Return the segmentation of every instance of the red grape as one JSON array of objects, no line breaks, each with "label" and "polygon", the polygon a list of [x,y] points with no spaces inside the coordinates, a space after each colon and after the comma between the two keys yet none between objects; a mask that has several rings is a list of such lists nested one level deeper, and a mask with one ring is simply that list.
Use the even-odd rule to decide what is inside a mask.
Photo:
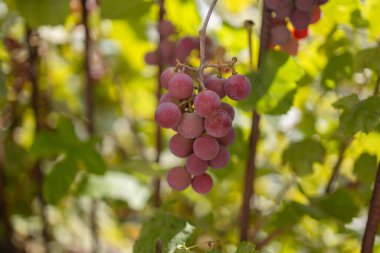
[{"label": "red grape", "polygon": [[330,0],[318,0],[318,5],[322,5],[328,2]]},{"label": "red grape", "polygon": [[144,57],[145,62],[149,65],[154,65],[158,63],[158,56],[157,52],[149,52],[145,54],[145,59]]},{"label": "red grape", "polygon": [[295,0],[295,5],[298,10],[306,12],[310,12],[317,4],[317,0]]},{"label": "red grape", "polygon": [[216,157],[219,151],[219,146],[218,142],[215,138],[205,135],[207,136],[203,136],[199,137],[194,141],[193,146],[194,154],[199,158],[206,161],[211,160]]},{"label": "red grape", "polygon": [[195,176],[203,174],[207,169],[208,167],[208,163],[205,161],[198,158],[195,154],[191,154],[187,159],[186,164],[186,170],[191,174]]},{"label": "red grape", "polygon": [[283,45],[287,43],[290,39],[290,37],[291,35],[289,30],[286,25],[278,25],[271,28],[271,37],[274,43],[278,45]]},{"label": "red grape", "polygon": [[175,51],[176,53],[176,58],[181,62],[185,62],[187,58],[190,54],[192,50],[196,49],[198,46],[198,41],[196,38],[188,36],[184,37],[179,41]]},{"label": "red grape", "polygon": [[175,167],[170,170],[169,171],[167,175],[167,181],[169,186],[173,189],[177,191],[181,191],[187,188],[191,183],[191,175],[182,167]]},{"label": "red grape", "polygon": [[176,134],[170,139],[169,144],[169,148],[170,150],[175,156],[183,158],[189,156],[192,152],[193,145],[193,141],[184,137],[179,134]]},{"label": "red grape", "polygon": [[163,94],[160,99],[159,102],[159,104],[166,102],[171,102],[175,104],[178,104],[179,102],[179,100],[178,99],[171,96],[170,93],[171,92],[166,92],[168,93]]},{"label": "red grape", "polygon": [[314,8],[311,13],[311,24],[313,24],[319,21],[321,17],[321,10],[319,6],[318,6],[314,7]]},{"label": "red grape", "polygon": [[288,53],[288,54],[293,55],[297,55],[298,51],[298,46],[299,46],[298,42],[299,41],[293,38],[291,38],[291,40],[285,45],[281,47],[281,50]]},{"label": "red grape", "polygon": [[206,79],[204,83],[206,88],[217,93],[221,99],[222,98],[226,96],[226,94],[224,88],[226,80],[226,79],[222,77],[218,77],[217,75],[212,75]]},{"label": "red grape", "polygon": [[251,84],[249,80],[246,76],[239,74],[234,74],[228,78],[226,82],[225,89],[227,96],[233,100],[239,101],[249,96],[249,94],[251,90]]},{"label": "red grape", "polygon": [[181,121],[178,126],[178,130],[180,134],[186,138],[190,139],[194,139],[202,134],[204,130],[203,119],[196,114],[194,113],[189,113],[185,112],[187,113],[183,113]]},{"label": "red grape", "polygon": [[302,39],[307,37],[308,35],[308,29],[307,28],[305,29],[299,30],[295,29],[293,32],[294,37],[297,39]]},{"label": "red grape", "polygon": [[202,117],[209,117],[216,113],[220,107],[221,105],[220,96],[219,98],[218,94],[213,91],[209,90],[205,90],[201,92],[195,97],[194,103],[195,113]]},{"label": "red grape", "polygon": [[220,146],[219,152],[217,156],[209,162],[210,167],[216,169],[220,169],[224,167],[228,164],[230,156],[230,155],[226,147],[222,146]]},{"label": "red grape", "polygon": [[228,113],[222,110],[220,110],[212,117],[206,118],[205,121],[205,128],[208,134],[212,136],[217,138],[225,136],[230,130],[232,127],[232,122],[231,118]]},{"label": "red grape", "polygon": [[282,8],[286,3],[286,1],[282,0],[265,0],[265,3],[268,8],[273,10],[277,10]]},{"label": "red grape", "polygon": [[170,36],[170,35],[175,33],[176,30],[175,27],[170,21],[166,20],[161,20],[159,24],[159,32],[161,36],[165,37]]},{"label": "red grape", "polygon": [[222,110],[228,113],[228,114],[231,118],[231,120],[234,120],[235,116],[235,112],[232,106],[227,103],[223,102],[222,101],[221,108]]},{"label": "red grape", "polygon": [[171,128],[176,127],[179,123],[181,119],[181,112],[179,108],[176,104],[169,102],[160,103],[155,112],[155,119],[158,125],[164,128]]},{"label": "red grape", "polygon": [[224,136],[217,139],[220,144],[226,146],[230,145],[234,142],[236,138],[236,134],[234,129],[232,127],[231,130]]},{"label": "red grape", "polygon": [[205,173],[203,174],[198,176],[194,176],[191,182],[192,187],[196,193],[205,194],[211,191],[213,185],[213,181],[210,175],[209,175]]},{"label": "red grape", "polygon": [[182,73],[175,73],[177,74],[173,75],[168,84],[168,86],[171,96],[172,96],[179,99],[184,99],[190,97],[193,93],[194,84],[190,76],[186,74]]},{"label": "red grape", "polygon": [[290,20],[294,27],[294,28],[299,30],[306,29],[307,27],[311,22],[311,16],[309,12],[305,12],[295,9],[290,16]]},{"label": "red grape", "polygon": [[162,87],[168,90],[168,84],[170,80],[176,73],[174,70],[174,68],[167,68],[167,69],[163,71],[160,77],[160,80]]}]

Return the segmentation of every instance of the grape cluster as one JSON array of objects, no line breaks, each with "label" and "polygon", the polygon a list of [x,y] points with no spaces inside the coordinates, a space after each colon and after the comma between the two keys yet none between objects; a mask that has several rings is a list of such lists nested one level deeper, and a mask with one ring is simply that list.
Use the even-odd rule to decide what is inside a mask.
[{"label": "grape cluster", "polygon": [[[321,16],[321,12],[320,5],[325,4],[329,0],[265,0],[266,6],[272,10],[271,46],[272,48],[279,46],[281,50],[295,56],[298,51],[298,40],[306,38],[308,35],[308,26],[317,22]],[[291,27],[288,25],[290,20]]]},{"label": "grape cluster", "polygon": [[185,166],[178,166],[173,168],[168,172],[167,179],[169,186],[175,190],[180,191],[185,189],[191,185],[195,192],[202,194],[208,193],[211,189],[213,185],[213,181],[210,175],[206,173],[208,167],[215,169],[220,169],[226,166],[229,160],[230,155],[226,147],[234,142],[236,136],[232,124],[235,114],[233,107],[227,103],[220,101],[226,96],[233,100],[239,101],[247,97],[251,90],[251,85],[249,79],[245,76],[240,74],[234,73],[227,79],[223,78],[220,73],[208,76],[204,82],[204,87],[199,85],[194,85],[193,79],[187,74],[177,68],[167,68],[161,75],[161,81],[162,87],[168,91],[161,98],[155,112],[155,120],[160,127],[172,129],[177,132],[169,141],[169,149],[176,156],[182,158],[186,158],[186,162]]},{"label": "grape cluster", "polygon": [[[172,66],[176,65],[177,61],[182,62],[186,62],[187,58],[191,55],[192,51],[199,49],[199,37],[186,36],[178,40],[175,35],[176,33],[176,28],[169,20],[163,20],[159,22],[158,30],[162,39],[159,44],[159,48],[161,56],[161,60],[165,65]],[[157,65],[159,60],[159,55],[158,50],[146,53],[145,58],[145,62],[149,65]],[[209,59],[213,58],[217,53],[213,46],[212,40],[208,37],[206,37],[206,57]]]}]

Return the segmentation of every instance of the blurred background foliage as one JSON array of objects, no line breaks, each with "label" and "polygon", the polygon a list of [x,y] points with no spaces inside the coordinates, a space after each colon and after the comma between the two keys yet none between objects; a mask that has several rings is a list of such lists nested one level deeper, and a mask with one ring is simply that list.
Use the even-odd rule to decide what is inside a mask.
[{"label": "blurred background foliage", "polygon": [[[209,247],[201,242],[218,241],[216,248],[208,252],[235,252],[239,236],[239,219],[252,109],[262,113],[261,134],[258,149],[255,195],[252,203],[250,239],[256,243],[276,233],[260,252],[311,252],[348,253],[359,252],[380,151],[380,97],[375,94],[380,82],[380,2],[376,0],[332,0],[322,7],[323,16],[317,24],[311,26],[310,36],[301,43],[297,57],[278,52],[268,52],[260,70],[250,74],[248,66],[247,34],[243,24],[246,19],[255,21],[254,56],[258,55],[258,36],[261,19],[261,4],[253,0],[220,0],[210,22],[208,33],[216,45],[225,47],[227,58],[238,56],[238,71],[250,76],[253,87],[250,99],[240,103],[230,101],[236,108],[237,141],[231,146],[231,161],[225,169],[214,172],[215,186],[208,195],[198,195],[190,189],[180,193],[173,192],[162,179],[162,206],[157,212],[153,205],[153,177],[164,176],[168,169],[183,162],[169,154],[167,143],[173,131],[163,130],[164,149],[159,163],[155,162],[155,125],[153,117],[156,104],[157,68],[144,63],[144,55],[157,47],[157,24],[158,4],[152,1],[130,0],[87,0],[91,41],[90,74],[95,83],[95,135],[89,136],[86,130],[83,55],[84,28],[81,22],[81,4],[75,0],[0,0],[0,142],[0,161],[3,178],[2,194],[6,197],[2,210],[6,209],[14,229],[13,242],[21,252],[44,252],[42,211],[37,199],[40,188],[47,203],[44,207],[51,236],[49,247],[52,252],[91,252],[91,221],[92,199],[98,200],[96,216],[101,252],[153,252],[157,238],[162,241],[164,252],[173,252],[177,245],[202,245],[189,249],[177,249],[176,252],[206,252]],[[166,0],[166,18],[175,24],[177,31],[175,38],[197,34],[210,2],[205,0]],[[38,131],[32,106],[33,90],[28,75],[30,67],[27,34],[28,30],[37,33],[39,62],[38,67],[39,105],[44,127]],[[39,182],[34,169],[36,161],[40,162],[44,179]],[[0,228],[0,241],[7,237],[7,229],[3,222]],[[237,252],[253,252],[251,245],[241,245]],[[338,173],[331,186],[327,187],[333,171],[338,166]],[[376,243],[375,252],[380,252],[380,243]],[[198,63],[195,53],[190,61]]]}]

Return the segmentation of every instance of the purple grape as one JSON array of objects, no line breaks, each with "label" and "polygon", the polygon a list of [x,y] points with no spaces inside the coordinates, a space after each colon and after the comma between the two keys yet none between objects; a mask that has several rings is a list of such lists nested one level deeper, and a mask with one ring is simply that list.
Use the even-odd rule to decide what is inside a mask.
[{"label": "purple grape", "polygon": [[213,91],[209,90],[205,90],[201,92],[195,97],[194,103],[195,113],[202,117],[209,117],[216,113],[219,109],[221,105],[220,96],[219,98],[218,94]]},{"label": "purple grape", "polygon": [[206,88],[209,90],[216,92],[219,96],[221,98],[225,97],[226,95],[224,88],[226,80],[226,79],[222,77],[218,77],[217,75],[212,75],[206,79],[204,83]]},{"label": "purple grape", "polygon": [[199,136],[203,133],[204,129],[204,127],[203,118],[199,117],[197,114],[193,113],[187,113],[187,112],[182,114],[182,118],[181,121],[178,126],[178,130],[180,134],[186,138],[191,139],[193,139]]},{"label": "purple grape", "polygon": [[295,9],[290,16],[290,20],[293,25],[295,29],[299,30],[306,29],[311,22],[311,16],[309,12],[305,12]]},{"label": "purple grape", "polygon": [[289,30],[286,25],[278,25],[271,28],[271,37],[273,42],[277,45],[285,45],[290,40],[291,36],[291,34]]},{"label": "purple grape", "polygon": [[249,80],[246,76],[240,74],[236,74],[229,77],[226,82],[225,89],[227,96],[233,100],[238,101],[243,99],[249,96],[251,89],[251,84]]},{"label": "purple grape", "polygon": [[225,136],[230,130],[232,127],[232,120],[228,113],[222,110],[220,110],[212,117],[206,118],[205,121],[204,125],[206,130],[209,135],[217,138]]},{"label": "purple grape", "polygon": [[194,191],[200,194],[205,194],[211,191],[213,185],[213,181],[210,175],[209,175],[205,173],[203,174],[198,176],[194,176],[191,182],[192,187]]},{"label": "purple grape", "polygon": [[231,130],[224,136],[217,139],[220,144],[221,145],[226,146],[230,145],[234,142],[236,138],[236,134],[234,129],[232,127]]},{"label": "purple grape", "polygon": [[166,37],[171,35],[175,33],[176,30],[175,27],[170,21],[166,20],[161,20],[159,24],[159,32],[161,36]]},{"label": "purple grape", "polygon": [[209,162],[209,165],[214,169],[220,169],[224,167],[228,164],[230,157],[229,151],[228,151],[226,147],[222,146],[220,146],[219,152],[217,156]]},{"label": "purple grape", "polygon": [[184,167],[175,167],[170,170],[169,171],[167,175],[167,180],[168,184],[172,189],[177,191],[181,191],[187,188],[191,183],[191,176],[186,170]]},{"label": "purple grape", "polygon": [[310,12],[315,6],[317,6],[318,1],[316,0],[295,0],[295,5],[298,10],[306,12]]},{"label": "purple grape", "polygon": [[194,84],[190,76],[186,74],[182,73],[175,73],[177,74],[173,75],[168,84],[168,87],[171,95],[176,98],[180,99],[184,99],[189,97],[193,94]]},{"label": "purple grape", "polygon": [[285,6],[287,1],[281,0],[265,0],[265,3],[268,8],[273,10],[277,10],[283,8],[281,7]]},{"label": "purple grape", "polygon": [[158,62],[158,56],[157,52],[149,52],[145,54],[145,59],[144,57],[145,62],[149,65],[156,65]]},{"label": "purple grape", "polygon": [[284,19],[290,16],[294,7],[293,2],[291,1],[287,1],[287,4],[285,5],[281,8],[274,10],[276,19]]},{"label": "purple grape", "polygon": [[196,38],[188,36],[184,37],[178,42],[176,49],[176,58],[181,62],[185,62],[187,58],[190,54],[192,50],[197,49],[198,45],[198,41]]},{"label": "purple grape", "polygon": [[219,147],[218,140],[213,137],[209,136],[204,136],[199,137],[194,141],[193,146],[194,154],[199,158],[206,161],[211,160],[216,157],[219,151]]},{"label": "purple grape", "polygon": [[198,158],[195,154],[191,154],[187,159],[186,164],[186,170],[191,174],[195,176],[201,175],[202,174],[206,171],[208,167],[208,163],[205,161]]},{"label": "purple grape", "polygon": [[169,148],[172,153],[176,156],[182,158],[189,156],[192,152],[193,146],[193,141],[184,137],[179,134],[176,134],[170,139],[169,144]]},{"label": "purple grape", "polygon": [[160,80],[162,87],[166,89],[167,90],[168,90],[168,86],[170,79],[177,73],[174,70],[174,68],[168,68],[164,71],[163,71],[160,77]]},{"label": "purple grape", "polygon": [[177,126],[181,120],[181,112],[179,108],[176,104],[169,102],[165,102],[160,104],[159,104],[155,112],[155,119],[158,125],[164,128],[173,128]]},{"label": "purple grape", "polygon": [[221,108],[222,110],[228,113],[231,118],[231,120],[234,120],[235,116],[235,112],[232,106],[227,103],[223,102],[222,101]]},{"label": "purple grape", "polygon": [[329,0],[318,0],[318,5],[322,5],[326,4]]},{"label": "purple grape", "polygon": [[176,104],[180,103],[179,102],[179,100],[178,99],[171,96],[170,93],[171,92],[166,92],[168,93],[163,94],[160,99],[159,102],[159,104],[166,102],[170,102]]},{"label": "purple grape", "polygon": [[280,47],[282,51],[294,56],[297,55],[298,51],[299,43],[297,39],[291,38],[291,40],[286,44]]}]

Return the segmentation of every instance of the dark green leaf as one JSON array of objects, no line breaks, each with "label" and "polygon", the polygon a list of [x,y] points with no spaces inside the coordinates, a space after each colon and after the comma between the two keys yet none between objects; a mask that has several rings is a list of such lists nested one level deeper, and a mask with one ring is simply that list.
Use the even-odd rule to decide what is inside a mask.
[{"label": "dark green leaf", "polygon": [[99,153],[95,148],[95,147],[94,143],[90,142],[86,143],[84,143],[80,146],[80,150],[78,150],[78,152],[71,154],[76,156],[79,161],[83,162],[83,163],[86,168],[88,172],[95,174],[103,174],[106,170],[106,165],[103,159]]},{"label": "dark green leaf", "polygon": [[251,243],[247,242],[243,242],[239,244],[237,249],[236,253],[257,253],[259,252],[255,250],[255,245]]},{"label": "dark green leaf", "polygon": [[374,182],[377,170],[377,158],[375,155],[371,155],[367,153],[363,153],[355,162],[354,167],[354,171],[358,178],[361,183],[368,185],[372,185]]},{"label": "dark green leaf", "polygon": [[358,71],[362,71],[366,68],[370,68],[371,69],[377,73],[380,73],[380,63],[378,60],[380,57],[380,46],[375,46],[377,47],[372,47],[359,50],[356,54],[355,59],[355,70]]},{"label": "dark green leaf", "polygon": [[338,109],[345,109],[347,110],[352,108],[361,101],[359,99],[357,95],[358,94],[351,94],[351,95],[344,97],[333,103],[333,106]]},{"label": "dark green leaf", "polygon": [[269,111],[268,114],[274,115],[278,115],[286,113],[291,107],[293,104],[294,97],[297,92],[297,89],[292,89],[282,98],[276,106],[276,107]]},{"label": "dark green leaf", "polygon": [[155,246],[157,241],[160,240],[162,244],[162,251],[164,252],[173,253],[177,246],[185,243],[187,239],[189,239],[193,232],[194,227],[186,221],[182,219],[163,212],[159,211],[150,219],[144,222],[141,232],[140,237],[136,242],[134,246],[133,253],[155,253]]},{"label": "dark green leaf", "polygon": [[368,27],[369,23],[367,20],[365,20],[361,14],[361,11],[357,9],[351,13],[350,23],[356,27],[359,28],[364,28]]},{"label": "dark green leaf", "polygon": [[322,73],[322,81],[321,79],[322,84],[325,88],[330,89],[335,88],[336,84],[345,79],[350,79],[351,77],[353,66],[353,56],[350,52],[346,52],[341,54],[332,56],[326,66]]},{"label": "dark green leaf", "polygon": [[282,158],[284,164],[288,163],[293,170],[299,175],[302,176],[308,174],[312,172],[312,166],[314,162],[323,162],[325,154],[325,150],[321,143],[311,139],[306,139],[300,142],[290,144],[288,148],[284,152]]}]

